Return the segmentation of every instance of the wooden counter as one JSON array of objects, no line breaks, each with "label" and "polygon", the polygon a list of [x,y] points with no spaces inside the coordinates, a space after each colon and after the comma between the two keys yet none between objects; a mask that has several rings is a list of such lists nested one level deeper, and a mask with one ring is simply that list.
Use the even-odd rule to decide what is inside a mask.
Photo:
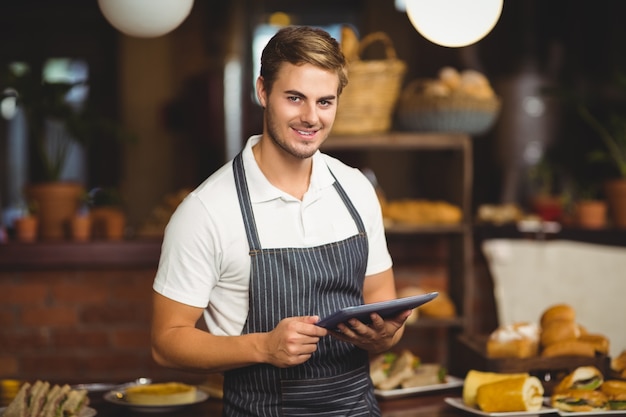
[{"label": "wooden counter", "polygon": [[[435,394],[430,394],[414,396],[400,399],[388,400],[381,400],[380,404],[383,417],[407,417],[411,416],[420,417],[460,417],[466,414],[448,405],[444,401],[444,397],[458,397],[462,395],[460,389],[456,388],[439,392]],[[202,403],[192,406],[182,408],[175,411],[158,414],[163,417],[220,417],[222,408],[220,400],[210,399]],[[92,406],[98,411],[97,417],[112,417],[138,415],[125,407],[107,403],[100,403]]]}]

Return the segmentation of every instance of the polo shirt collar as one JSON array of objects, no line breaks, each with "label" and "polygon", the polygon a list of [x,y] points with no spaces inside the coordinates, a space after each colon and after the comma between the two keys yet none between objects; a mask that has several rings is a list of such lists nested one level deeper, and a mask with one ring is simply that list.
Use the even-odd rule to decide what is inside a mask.
[{"label": "polo shirt collar", "polygon": [[[291,199],[295,199],[272,185],[263,174],[257,164],[252,151],[252,147],[260,140],[261,136],[257,135],[249,138],[242,152],[243,163],[245,171],[250,197],[252,203],[260,203],[280,198]],[[329,170],[326,162],[322,153],[318,150],[312,157],[312,174],[308,193],[318,194],[319,190],[333,185],[335,180]]]}]

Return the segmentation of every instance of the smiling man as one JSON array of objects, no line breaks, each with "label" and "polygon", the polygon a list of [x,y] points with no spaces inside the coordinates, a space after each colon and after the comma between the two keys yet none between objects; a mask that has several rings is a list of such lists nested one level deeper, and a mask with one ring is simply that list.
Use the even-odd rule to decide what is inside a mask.
[{"label": "smiling man", "polygon": [[[388,350],[400,339],[409,310],[385,320],[373,313],[369,325],[353,319],[332,332],[316,325],[319,319],[343,307],[394,299],[396,295],[391,257],[388,253],[379,203],[372,186],[361,172],[318,150],[331,131],[342,90],[347,83],[344,59],[337,42],[324,31],[308,27],[288,27],[280,30],[269,42],[263,51],[256,93],[264,110],[263,133],[249,138],[242,151],[193,191],[178,207],[166,229],[158,272],[155,279],[152,333],[153,358],[164,366],[199,372],[224,372],[224,416],[298,416],[307,415],[380,416],[369,375],[368,354]],[[197,329],[196,322],[203,317],[208,331]]]}]

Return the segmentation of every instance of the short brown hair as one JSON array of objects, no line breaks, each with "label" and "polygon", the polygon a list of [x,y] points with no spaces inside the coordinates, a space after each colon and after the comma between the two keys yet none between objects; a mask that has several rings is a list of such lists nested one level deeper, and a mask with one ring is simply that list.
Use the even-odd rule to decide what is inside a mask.
[{"label": "short brown hair", "polygon": [[282,63],[287,62],[294,65],[310,64],[323,69],[336,72],[339,78],[338,94],[339,96],[348,82],[345,66],[346,61],[339,44],[329,33],[321,29],[305,26],[287,26],[279,30],[270,40],[262,52],[260,74],[263,78],[265,89],[270,92]]}]

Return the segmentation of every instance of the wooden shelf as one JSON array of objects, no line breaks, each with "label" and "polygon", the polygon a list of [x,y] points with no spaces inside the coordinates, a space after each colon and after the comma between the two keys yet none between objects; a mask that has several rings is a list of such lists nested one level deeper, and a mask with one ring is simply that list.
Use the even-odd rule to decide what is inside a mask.
[{"label": "wooden shelf", "polygon": [[63,241],[38,242],[34,243],[9,243],[0,245],[0,270],[5,271],[19,269],[88,268],[157,267],[161,248],[161,239],[147,239],[145,240],[104,241],[81,242]]},{"label": "wooden shelf", "polygon": [[395,132],[388,132],[390,133],[347,136],[330,136],[322,146],[322,150],[327,151],[333,150],[366,149],[388,149],[392,150],[407,149],[421,150],[466,149],[469,145],[469,139],[467,135],[463,134],[431,133]]},{"label": "wooden shelf", "polygon": [[[433,182],[428,178],[407,176],[405,180],[415,184],[425,199],[441,198],[459,206],[462,213],[462,223],[449,225],[415,225],[395,223],[385,227],[393,257],[409,260],[417,255],[410,243],[413,239],[444,239],[442,258],[447,266],[449,282],[449,294],[457,310],[458,317],[447,319],[421,318],[407,327],[413,329],[441,329],[446,339],[443,348],[437,351],[448,366],[454,366],[454,356],[449,348],[455,344],[457,335],[472,331],[473,325],[472,311],[474,296],[473,269],[473,229],[471,211],[471,198],[473,181],[472,154],[472,141],[469,135],[458,133],[385,132],[387,133],[347,136],[330,136],[322,147],[322,151],[330,154],[337,153],[355,154],[368,153],[367,158],[374,159],[383,152],[421,153],[438,151],[441,155],[417,155],[410,163],[429,162],[432,166],[434,175],[438,175],[437,189],[424,187],[424,182]],[[409,333],[402,343],[419,349],[426,341],[415,339]],[[428,192],[442,194],[435,198]],[[416,171],[405,170],[416,175],[422,175]]]}]

